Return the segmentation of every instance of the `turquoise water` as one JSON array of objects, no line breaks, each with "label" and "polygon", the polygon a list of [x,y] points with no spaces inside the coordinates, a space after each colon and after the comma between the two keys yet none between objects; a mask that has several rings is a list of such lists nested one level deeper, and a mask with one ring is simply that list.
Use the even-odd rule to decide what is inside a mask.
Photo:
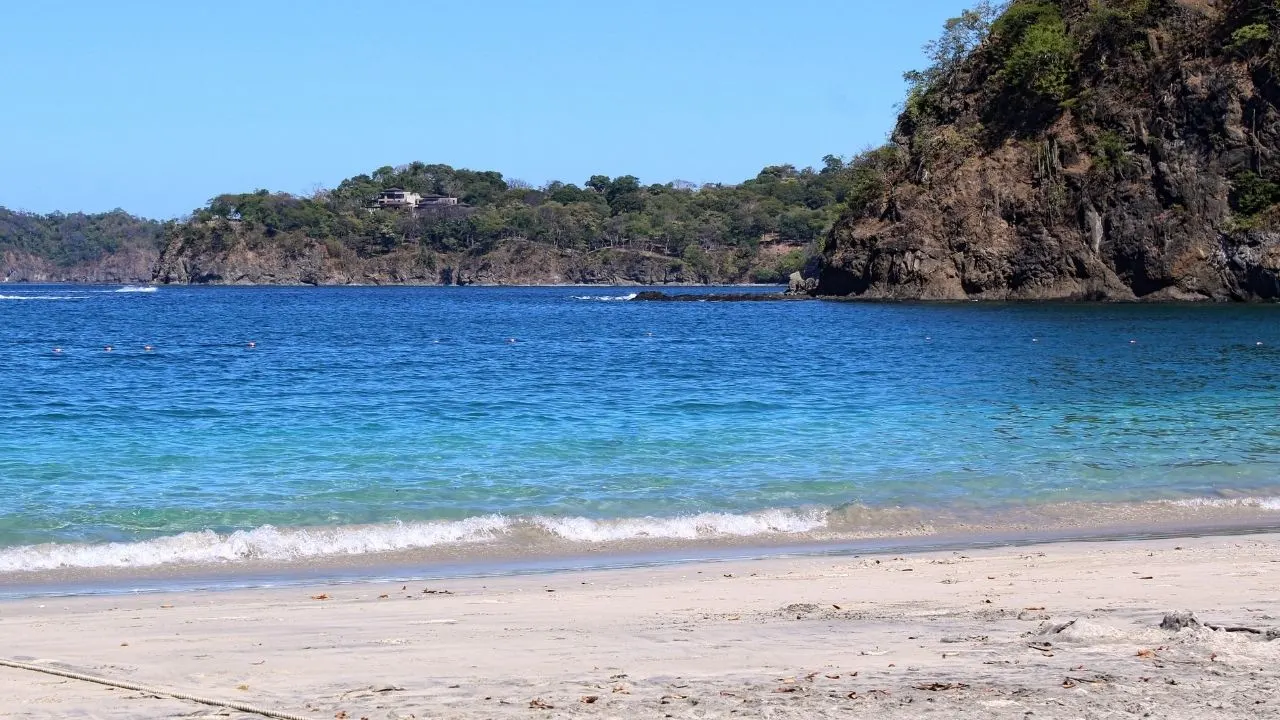
[{"label": "turquoise water", "polygon": [[626,288],[164,288],[151,292],[64,286],[0,287],[0,571],[284,559],[529,540],[532,532],[574,545],[647,538],[777,537],[859,529],[846,511],[943,510],[973,515],[1041,504],[1219,500],[1267,505],[1280,489],[1280,306],[898,305],[821,302],[757,303],[625,303]]}]

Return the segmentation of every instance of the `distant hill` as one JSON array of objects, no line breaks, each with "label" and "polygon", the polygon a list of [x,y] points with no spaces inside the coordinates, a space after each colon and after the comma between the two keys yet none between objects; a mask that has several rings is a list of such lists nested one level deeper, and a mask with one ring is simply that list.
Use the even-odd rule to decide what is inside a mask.
[{"label": "distant hill", "polygon": [[948,23],[944,36],[928,47],[934,64],[907,77],[913,86],[889,143],[853,162],[856,192],[847,199],[849,209],[825,238],[817,294],[911,299],[1277,299],[1280,293],[1280,4],[1275,0],[1015,0],[1005,6],[981,5]]},{"label": "distant hill", "polygon": [[45,215],[17,212],[0,207],[0,282],[80,282],[131,283],[150,282],[165,239],[164,225],[159,222],[137,217],[120,210],[100,214],[58,213]]},{"label": "distant hill", "polygon": [[[827,156],[821,169],[771,166],[739,185],[642,184],[633,176],[593,176],[581,187],[556,181],[538,189],[491,171],[475,171],[417,162],[350,178],[331,190],[304,197],[266,191],[218,196],[171,230],[154,278],[161,283],[269,284],[407,284],[700,283],[783,282],[817,250],[817,242],[844,210],[853,179],[841,158]],[[411,194],[425,196],[421,202],[406,200]]]}]

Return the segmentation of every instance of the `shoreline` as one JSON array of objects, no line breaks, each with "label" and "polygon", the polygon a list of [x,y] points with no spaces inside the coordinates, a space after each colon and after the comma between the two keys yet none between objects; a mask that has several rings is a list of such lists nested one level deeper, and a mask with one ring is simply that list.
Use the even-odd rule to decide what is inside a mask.
[{"label": "shoreline", "polygon": [[[709,717],[876,717],[1071,718],[1123,711],[1168,718],[1255,717],[1280,712],[1280,644],[1265,633],[1280,626],[1273,616],[1280,533],[1244,536],[1050,543],[1035,546],[905,552],[894,556],[794,557],[437,581],[308,585],[233,591],[3,600],[0,609],[7,659],[252,704],[308,717]],[[124,692],[21,670],[0,667],[0,688],[10,700],[0,716],[59,717],[85,712],[125,719],[186,716],[202,706],[150,693]],[[1159,628],[1166,611],[1193,610],[1204,623],[1259,632]]]},{"label": "shoreline", "polygon": [[[672,567],[693,564],[796,558],[837,557],[1024,547],[1060,543],[1108,543],[1178,538],[1247,536],[1280,533],[1280,509],[1223,500],[1218,504],[1179,504],[1169,501],[1091,506],[1084,504],[1041,507],[986,520],[923,518],[911,510],[895,509],[880,512],[900,516],[878,528],[866,526],[861,533],[759,533],[740,536],[672,537],[638,537],[601,542],[570,542],[561,538],[531,537],[527,530],[512,530],[509,536],[381,551],[324,554],[276,559],[249,556],[220,561],[160,562],[148,565],[69,566],[0,572],[0,601],[26,598],[229,591],[259,588],[357,584],[370,582],[498,577],[552,576],[569,572]],[[844,509],[862,524],[869,512],[864,508]],[[127,547],[118,552],[125,557],[138,552]],[[316,529],[298,528],[292,532],[313,533]],[[104,546],[82,546],[90,552]]]}]

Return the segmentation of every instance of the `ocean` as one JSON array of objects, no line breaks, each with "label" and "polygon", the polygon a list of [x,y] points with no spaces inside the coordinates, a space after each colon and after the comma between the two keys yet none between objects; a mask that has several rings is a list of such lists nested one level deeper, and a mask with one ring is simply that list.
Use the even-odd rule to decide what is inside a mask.
[{"label": "ocean", "polygon": [[326,568],[394,562],[423,573],[444,562],[673,550],[688,556],[719,547],[835,546],[854,539],[1138,531],[1173,524],[1268,525],[1280,517],[1280,305],[951,304],[628,302],[636,288],[316,288],[0,286],[0,579],[216,569],[227,575],[286,565],[323,576]]}]

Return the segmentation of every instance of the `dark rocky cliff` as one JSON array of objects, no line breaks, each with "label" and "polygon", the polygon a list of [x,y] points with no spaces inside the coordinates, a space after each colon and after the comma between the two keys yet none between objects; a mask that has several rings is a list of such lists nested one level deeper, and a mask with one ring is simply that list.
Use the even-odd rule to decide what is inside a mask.
[{"label": "dark rocky cliff", "polygon": [[909,97],[889,145],[860,157],[864,193],[832,230],[816,268],[817,294],[886,299],[1100,299],[1255,300],[1280,298],[1280,9],[1275,0],[1015,0],[956,65]]},{"label": "dark rocky cliff", "polygon": [[127,247],[98,258],[65,265],[53,262],[49,258],[12,250],[0,252],[0,281],[30,283],[84,283],[133,284],[150,283],[159,253],[156,249],[144,247]]}]

